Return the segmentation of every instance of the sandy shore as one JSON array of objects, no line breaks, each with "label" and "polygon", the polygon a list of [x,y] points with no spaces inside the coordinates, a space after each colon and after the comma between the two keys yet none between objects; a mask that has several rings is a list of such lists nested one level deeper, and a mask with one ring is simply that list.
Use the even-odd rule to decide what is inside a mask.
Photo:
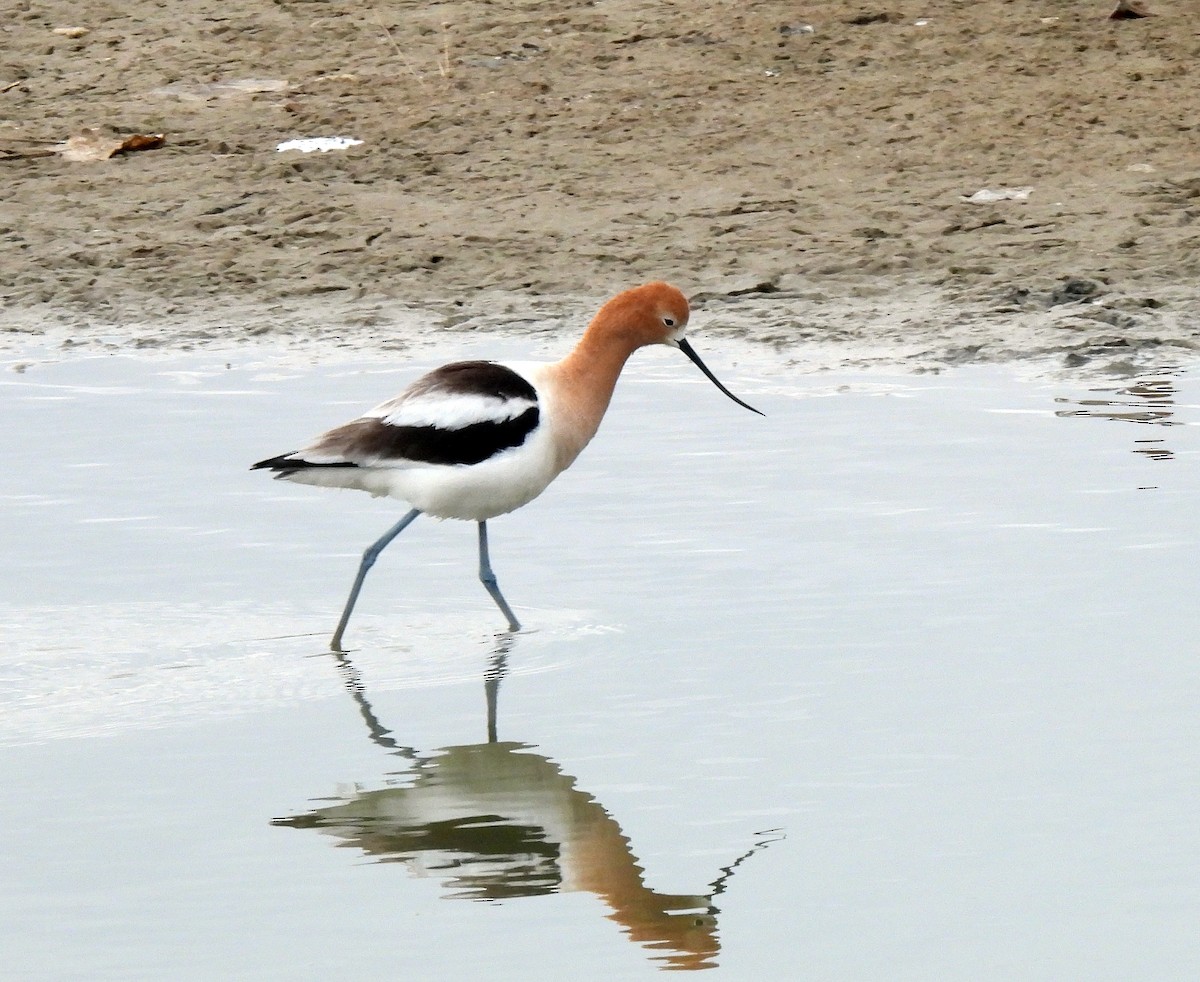
[{"label": "sandy shore", "polygon": [[[4,258],[2,327],[9,347],[30,342],[172,346],[270,336],[369,347],[460,329],[575,330],[598,299],[635,282],[667,277],[697,299],[699,330],[784,345],[798,364],[889,362],[924,368],[965,361],[1048,355],[1071,364],[1171,364],[1200,345],[1200,106],[1189,78],[1200,55],[1200,27],[1188,5],[1160,0],[1151,19],[1109,22],[1107,3],[895,2],[884,5],[599,0],[586,6],[512,0],[385,5],[249,0],[88,5],[20,2],[0,33],[0,247]],[[112,134],[165,133],[165,146],[97,162],[73,162],[47,150],[88,126]],[[362,144],[330,153],[276,152],[282,140],[350,136]],[[1002,200],[978,201],[982,190],[1008,193]]]}]

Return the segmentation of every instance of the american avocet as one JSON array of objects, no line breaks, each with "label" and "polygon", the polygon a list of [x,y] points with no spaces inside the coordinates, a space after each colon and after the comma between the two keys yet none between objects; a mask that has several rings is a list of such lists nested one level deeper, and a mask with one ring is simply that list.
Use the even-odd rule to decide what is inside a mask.
[{"label": "american avocet", "polygon": [[355,420],[324,433],[303,449],[258,462],[251,468],[275,470],[277,478],[325,487],[357,489],[406,501],[413,509],[365,552],[330,646],[337,650],[367,573],[383,549],[420,514],[478,522],[479,578],[515,632],[521,627],[500,590],[489,560],[486,521],[521,507],[537,497],[577,457],[597,431],[625,362],[640,347],[659,343],[677,346],[726,396],[747,409],[763,415],[731,393],[704,364],[683,336],[689,317],[689,304],[679,289],[660,281],[625,291],[603,305],[572,352],[558,363],[517,366],[488,361],[466,361],[443,365],[420,378],[399,395]]}]

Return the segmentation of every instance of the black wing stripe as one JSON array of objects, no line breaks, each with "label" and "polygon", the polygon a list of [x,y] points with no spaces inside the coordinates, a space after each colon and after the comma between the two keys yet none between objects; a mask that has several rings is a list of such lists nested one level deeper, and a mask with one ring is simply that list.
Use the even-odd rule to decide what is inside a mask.
[{"label": "black wing stripe", "polygon": [[261,469],[268,469],[275,472],[277,477],[286,477],[299,471],[316,468],[349,467],[359,466],[351,461],[313,462],[296,457],[294,452],[257,462],[251,466],[250,470]]},{"label": "black wing stripe", "polygon": [[535,405],[515,418],[501,421],[486,421],[451,430],[430,426],[395,426],[381,423],[376,429],[373,442],[376,446],[366,450],[365,457],[376,456],[381,464],[387,459],[399,457],[410,461],[446,465],[471,465],[480,463],[506,450],[521,446],[538,425],[540,413]]}]

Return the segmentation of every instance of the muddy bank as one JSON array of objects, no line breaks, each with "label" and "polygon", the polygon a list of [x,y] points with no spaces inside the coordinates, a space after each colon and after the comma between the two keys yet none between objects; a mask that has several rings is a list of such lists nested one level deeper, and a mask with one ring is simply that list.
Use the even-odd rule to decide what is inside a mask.
[{"label": "muddy bank", "polygon": [[[1089,298],[1055,302],[1062,291],[1084,290],[1090,281],[1071,280],[1045,293],[1015,291],[1007,302],[992,304],[945,297],[930,291],[890,292],[871,299],[849,299],[785,289],[751,296],[703,293],[693,296],[693,338],[703,348],[719,343],[743,362],[756,361],[750,346],[762,348],[762,368],[782,365],[804,371],[870,367],[925,372],[962,364],[1036,359],[1050,368],[1081,369],[1108,374],[1128,374],[1186,363],[1200,351],[1195,295],[1161,290],[1155,297],[1100,293]],[[193,312],[157,315],[151,310],[115,325],[64,311],[12,316],[0,338],[0,350],[28,352],[32,344],[45,351],[173,351],[206,347],[267,349],[305,362],[377,352],[420,353],[440,344],[462,345],[481,333],[538,340],[547,358],[565,354],[601,298],[563,295],[539,297],[482,290],[457,301],[433,300],[418,304],[313,298],[295,307],[286,303],[207,305]]]},{"label": "muddy bank", "polygon": [[[460,329],[565,330],[611,292],[651,278],[670,278],[699,300],[703,329],[804,348],[818,361],[893,358],[919,365],[1051,353],[1066,359],[1175,358],[1200,339],[1200,167],[1195,153],[1200,107],[1185,95],[1200,48],[1200,27],[1175,3],[1140,21],[1106,21],[1108,4],[1068,0],[1038,9],[1006,3],[824,3],[804,12],[784,2],[679,4],[610,0],[573,8],[526,2],[365,5],[229,0],[168,7],[140,0],[119,6],[17,2],[0,51],[0,247],[3,251],[3,325],[8,339],[170,345],[271,335],[359,345]],[[118,134],[165,133],[163,148],[78,164],[47,150],[87,126]],[[280,141],[313,136],[351,136],[363,143],[331,153],[276,152]]]}]

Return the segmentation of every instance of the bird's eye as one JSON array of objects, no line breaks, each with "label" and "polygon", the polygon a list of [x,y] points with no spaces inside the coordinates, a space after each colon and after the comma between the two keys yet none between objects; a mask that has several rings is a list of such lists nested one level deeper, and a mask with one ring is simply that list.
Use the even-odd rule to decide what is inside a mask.
[{"label": "bird's eye", "polygon": [[675,323],[675,319],[669,316],[664,316],[663,321],[664,325],[668,327],[674,327],[676,322]]}]

